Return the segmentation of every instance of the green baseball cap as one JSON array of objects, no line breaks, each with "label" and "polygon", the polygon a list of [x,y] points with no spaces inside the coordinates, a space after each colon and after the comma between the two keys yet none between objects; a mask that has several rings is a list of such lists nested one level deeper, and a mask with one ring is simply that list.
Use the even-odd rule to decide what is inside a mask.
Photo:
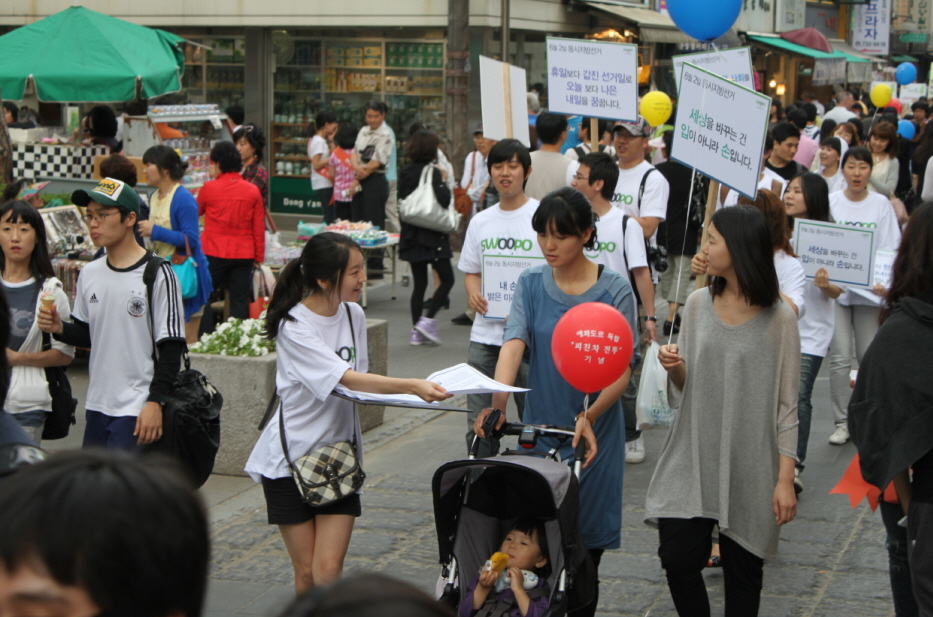
[{"label": "green baseball cap", "polygon": [[92,191],[77,190],[72,193],[72,200],[74,204],[85,207],[92,201],[105,206],[120,207],[127,209],[138,216],[140,212],[139,198],[134,189],[123,182],[112,178],[104,178]]}]

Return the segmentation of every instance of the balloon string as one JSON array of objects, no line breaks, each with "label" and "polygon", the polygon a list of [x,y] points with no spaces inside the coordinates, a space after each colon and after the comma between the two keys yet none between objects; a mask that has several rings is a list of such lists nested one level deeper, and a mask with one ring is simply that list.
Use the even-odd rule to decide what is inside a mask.
[{"label": "balloon string", "polygon": [[[689,232],[690,216],[690,210],[692,203],[692,199],[696,176],[696,168],[692,167],[692,172],[687,207],[685,228],[681,254],[682,259],[680,260],[676,281],[674,298],[676,302],[679,298],[679,290],[681,282],[681,276],[685,260],[684,255],[687,238]],[[669,345],[674,335],[674,323],[676,323],[676,315],[672,320],[671,333],[667,336]],[[679,342],[679,330],[676,337]]]}]

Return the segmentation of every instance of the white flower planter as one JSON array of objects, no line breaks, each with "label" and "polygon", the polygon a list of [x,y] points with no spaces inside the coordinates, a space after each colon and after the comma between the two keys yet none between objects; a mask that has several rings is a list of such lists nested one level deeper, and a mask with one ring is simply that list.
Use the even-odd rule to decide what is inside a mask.
[{"label": "white flower planter", "polygon": [[[239,357],[192,353],[191,358],[192,366],[206,375],[209,380],[223,395],[224,403],[221,413],[221,444],[215,461],[214,474],[246,476],[243,469],[255,443],[259,436],[258,425],[267,407],[275,386],[276,353],[255,357]],[[385,375],[387,367],[387,321],[367,319],[367,330],[370,373]],[[359,406],[359,412],[363,432],[383,423],[384,406]]]}]

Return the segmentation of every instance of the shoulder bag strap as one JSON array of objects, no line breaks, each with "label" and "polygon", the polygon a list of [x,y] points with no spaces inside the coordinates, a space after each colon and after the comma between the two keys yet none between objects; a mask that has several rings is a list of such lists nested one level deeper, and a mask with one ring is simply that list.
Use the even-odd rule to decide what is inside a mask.
[{"label": "shoulder bag strap", "polygon": [[[350,326],[351,334],[351,338],[353,346],[353,365],[355,371],[357,368],[357,361],[358,353],[353,322],[350,307],[348,303],[344,303],[344,305]],[[357,450],[357,444],[355,426],[358,422],[357,412],[358,413],[356,401],[353,403],[354,417],[355,422],[354,422],[352,443],[354,447],[354,450]]]},{"label": "shoulder bag strap", "polygon": [[641,180],[639,189],[638,198],[638,210],[640,216],[641,214],[641,204],[643,196],[646,187],[647,177],[656,169],[652,166],[643,176]]}]

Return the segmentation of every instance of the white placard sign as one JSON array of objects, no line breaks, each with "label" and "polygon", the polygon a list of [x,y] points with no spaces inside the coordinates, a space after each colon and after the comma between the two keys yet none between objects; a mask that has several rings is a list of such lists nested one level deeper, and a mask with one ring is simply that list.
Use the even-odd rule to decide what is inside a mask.
[{"label": "white placard sign", "polygon": [[499,140],[512,137],[530,148],[526,90],[526,70],[480,55],[481,102],[484,136],[488,139]]},{"label": "white placard sign", "polygon": [[886,250],[878,250],[875,254],[875,258],[873,266],[873,285],[881,285],[889,290],[892,280],[894,263],[897,253],[896,251]]},{"label": "white placard sign", "polygon": [[681,74],[678,109],[671,158],[712,178],[744,195],[754,199],[761,170],[761,162],[771,106],[771,98],[689,63],[684,63]]},{"label": "white placard sign", "polygon": [[636,45],[598,41],[547,37],[548,93],[549,110],[558,113],[619,120],[635,120],[638,115],[638,54]]},{"label": "white placard sign", "polygon": [[873,283],[873,260],[875,252],[875,239],[873,230],[808,220],[797,219],[795,223],[794,240],[794,248],[808,278],[812,279],[821,267],[827,270],[829,280],[833,282],[864,287],[870,287]]},{"label": "white placard sign", "polygon": [[731,80],[747,88],[754,90],[754,71],[752,65],[750,47],[737,48],[673,56],[673,72],[679,88],[681,74],[684,63],[688,62]]},{"label": "white placard sign", "polygon": [[483,318],[488,319],[505,320],[509,313],[519,277],[523,271],[542,262],[544,257],[519,257],[504,255],[484,255],[482,267],[482,293],[487,302],[487,311]]}]

